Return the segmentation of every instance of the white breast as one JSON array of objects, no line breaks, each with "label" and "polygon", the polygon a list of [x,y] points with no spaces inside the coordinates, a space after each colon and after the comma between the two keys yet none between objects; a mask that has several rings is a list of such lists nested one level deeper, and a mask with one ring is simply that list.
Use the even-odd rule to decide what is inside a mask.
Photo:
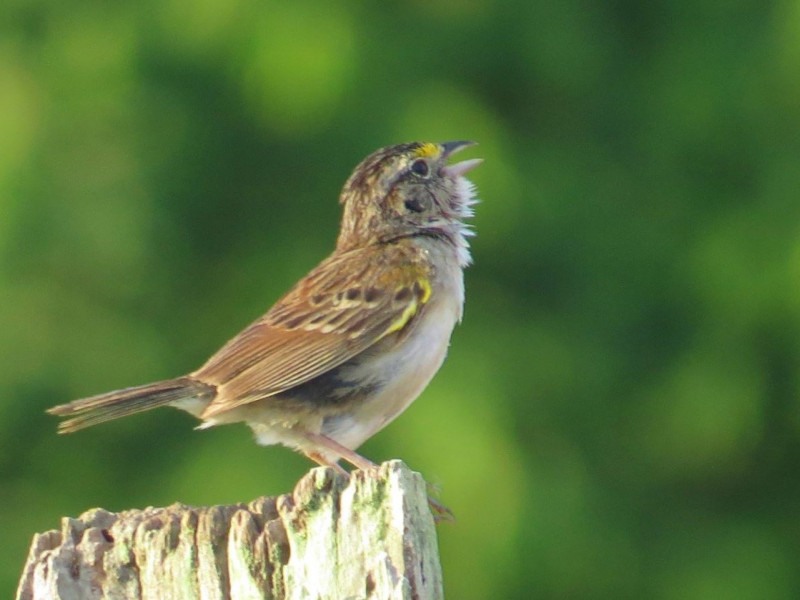
[{"label": "white breast", "polygon": [[421,319],[410,333],[393,349],[358,367],[358,372],[348,373],[348,378],[369,377],[369,373],[380,373],[383,384],[380,391],[352,412],[327,420],[322,432],[349,448],[354,449],[394,419],[414,401],[427,385],[443,363],[454,326],[461,318],[464,291],[461,270],[457,268],[452,271],[454,276],[442,286],[427,305]]}]

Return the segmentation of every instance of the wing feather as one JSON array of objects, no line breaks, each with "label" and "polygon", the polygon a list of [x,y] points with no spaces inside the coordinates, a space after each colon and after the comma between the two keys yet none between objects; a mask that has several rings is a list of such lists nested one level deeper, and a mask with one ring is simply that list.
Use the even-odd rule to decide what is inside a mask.
[{"label": "wing feather", "polygon": [[221,392],[205,411],[202,417],[207,418],[247,403],[283,392],[308,381],[348,361],[384,337],[408,327],[429,300],[431,270],[423,252],[409,244],[396,244],[377,252],[375,248],[360,249],[334,255],[322,263],[280,300],[270,311],[231,340],[192,376],[204,382],[215,385]]}]

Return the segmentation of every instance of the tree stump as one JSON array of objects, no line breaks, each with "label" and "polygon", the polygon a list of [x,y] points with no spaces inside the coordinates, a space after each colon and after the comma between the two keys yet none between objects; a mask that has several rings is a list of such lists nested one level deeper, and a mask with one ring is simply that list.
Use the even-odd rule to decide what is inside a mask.
[{"label": "tree stump", "polygon": [[330,468],[314,468],[300,480],[292,494],[260,498],[248,504],[195,508],[183,505],[112,513],[99,508],[90,510],[76,519],[63,518],[61,529],[35,535],[17,592],[17,600],[67,600],[100,599],[129,600],[352,599],[437,599],[443,596],[441,575],[434,522],[428,504],[424,479],[399,461],[390,461],[371,471],[354,471],[349,479]]}]

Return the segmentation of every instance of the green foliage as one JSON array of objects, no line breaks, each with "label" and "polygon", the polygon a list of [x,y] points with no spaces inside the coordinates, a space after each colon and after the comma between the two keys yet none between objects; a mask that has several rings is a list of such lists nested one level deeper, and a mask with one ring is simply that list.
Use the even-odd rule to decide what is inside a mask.
[{"label": "green foliage", "polygon": [[187,372],[267,307],[331,249],[337,230],[339,188],[357,161],[378,146],[414,139],[476,139],[485,164],[473,174],[484,200],[476,213],[475,265],[467,274],[467,310],[444,369],[412,409],[362,449],[374,461],[399,456],[440,486],[458,521],[440,528],[446,590],[451,598],[786,598],[799,596],[797,523],[800,408],[800,201],[800,10],[796,3],[686,1],[630,2],[450,0],[400,3],[220,0],[99,3],[9,0],[0,9],[0,400],[0,520],[5,558],[0,565],[0,596],[12,594],[32,532],[59,526],[57,519],[98,505],[113,510],[173,503],[226,503],[287,491],[309,464],[285,449],[256,447],[244,426],[195,433],[189,417],[166,409],[61,438],[43,409],[70,399]]}]

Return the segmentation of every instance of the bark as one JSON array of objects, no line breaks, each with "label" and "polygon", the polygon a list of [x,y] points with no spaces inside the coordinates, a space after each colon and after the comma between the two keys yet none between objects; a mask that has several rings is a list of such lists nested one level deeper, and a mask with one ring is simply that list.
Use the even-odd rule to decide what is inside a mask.
[{"label": "bark", "polygon": [[398,461],[390,461],[371,471],[356,471],[348,478],[328,468],[315,468],[300,480],[292,494],[260,498],[248,504],[196,508],[178,504],[167,507],[112,513],[99,508],[90,510],[77,518],[63,518],[61,529],[35,535],[17,592],[17,600],[130,599],[134,600],[235,599],[438,599],[443,595],[435,528],[422,477]]}]

